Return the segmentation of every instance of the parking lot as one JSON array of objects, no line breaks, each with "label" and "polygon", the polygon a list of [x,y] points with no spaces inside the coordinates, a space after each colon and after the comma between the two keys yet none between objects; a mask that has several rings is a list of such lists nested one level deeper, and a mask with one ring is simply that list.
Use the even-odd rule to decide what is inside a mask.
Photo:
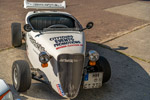
[{"label": "parking lot", "polygon": [[[74,1],[66,0],[67,4],[67,9],[62,11],[69,12],[79,20],[84,27],[89,21],[94,21],[94,28],[85,31],[86,38],[87,42],[87,50],[94,49],[98,51],[101,55],[106,57],[110,63],[112,70],[112,76],[110,81],[104,85],[99,89],[86,90],[80,89],[79,95],[74,100],[149,100],[150,98],[150,55],[150,42],[149,38],[150,26],[150,16],[148,15],[150,11],[150,1],[148,0],[101,0],[76,0]],[[21,22],[23,27],[24,23],[24,19],[26,14],[29,10],[23,9],[23,1],[19,0],[12,1],[10,0],[0,0],[0,13],[1,11],[0,20],[1,24],[0,25],[0,65],[0,78],[4,79],[8,83],[11,88],[16,99],[27,100],[57,100],[64,99],[59,96],[52,88],[36,81],[33,81],[30,90],[25,93],[20,94],[16,92],[12,86],[11,71],[12,62],[18,59],[23,59],[27,60],[25,48],[25,45],[22,45],[22,47],[16,48],[11,47],[11,32],[10,27],[12,22]],[[43,0],[46,1],[53,1],[51,0]],[[36,1],[38,0],[31,0]],[[62,1],[58,0],[56,1]]]}]

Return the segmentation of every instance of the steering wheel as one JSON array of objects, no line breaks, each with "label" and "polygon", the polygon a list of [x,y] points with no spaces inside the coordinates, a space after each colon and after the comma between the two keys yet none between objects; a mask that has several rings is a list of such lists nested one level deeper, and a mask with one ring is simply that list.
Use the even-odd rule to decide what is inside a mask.
[{"label": "steering wheel", "polygon": [[49,28],[70,28],[68,26],[61,24],[55,24],[48,27]]}]

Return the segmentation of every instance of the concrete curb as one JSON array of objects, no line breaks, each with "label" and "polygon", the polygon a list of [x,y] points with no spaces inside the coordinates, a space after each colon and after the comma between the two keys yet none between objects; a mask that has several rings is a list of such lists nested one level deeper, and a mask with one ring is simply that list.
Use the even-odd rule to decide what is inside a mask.
[{"label": "concrete curb", "polygon": [[11,46],[12,47],[9,47],[1,49],[0,48],[0,52],[11,49],[15,48]]},{"label": "concrete curb", "polygon": [[103,44],[111,41],[116,39],[120,37],[128,34],[143,28],[150,25],[150,23],[146,23],[148,24],[144,24],[136,27],[130,30],[124,32],[120,32],[116,33],[118,34],[118,36],[109,38],[100,42],[101,43]]}]

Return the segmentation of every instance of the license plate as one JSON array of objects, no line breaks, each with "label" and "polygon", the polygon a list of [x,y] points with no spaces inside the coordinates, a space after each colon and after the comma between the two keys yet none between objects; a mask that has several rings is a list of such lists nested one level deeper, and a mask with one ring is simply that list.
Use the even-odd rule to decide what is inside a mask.
[{"label": "license plate", "polygon": [[83,88],[86,89],[96,88],[100,88],[102,86],[103,72],[94,72],[92,73],[88,73],[85,75],[84,76],[84,81]]}]

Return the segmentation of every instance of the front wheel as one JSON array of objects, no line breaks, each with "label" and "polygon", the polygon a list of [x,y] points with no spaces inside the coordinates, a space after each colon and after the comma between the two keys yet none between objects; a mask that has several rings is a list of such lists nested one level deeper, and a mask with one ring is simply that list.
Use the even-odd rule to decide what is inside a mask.
[{"label": "front wheel", "polygon": [[111,68],[109,63],[106,58],[105,58],[101,56],[100,56],[98,61],[96,63],[98,64],[96,64],[99,70],[101,70],[103,73],[103,81],[101,82],[105,83],[106,82],[110,79],[111,75]]},{"label": "front wheel", "polygon": [[28,90],[30,88],[31,84],[31,74],[29,65],[26,61],[22,60],[17,60],[19,61],[15,61],[13,64],[12,69],[12,75],[13,85],[15,89],[19,92],[24,92]]}]

